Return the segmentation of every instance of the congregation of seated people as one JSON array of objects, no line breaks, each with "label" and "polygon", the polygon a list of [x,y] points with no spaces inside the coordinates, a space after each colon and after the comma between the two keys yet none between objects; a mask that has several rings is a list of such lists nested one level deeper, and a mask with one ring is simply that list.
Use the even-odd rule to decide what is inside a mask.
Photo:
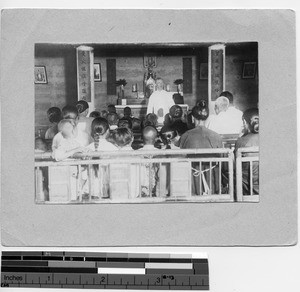
[{"label": "congregation of seated people", "polygon": [[153,113],[148,113],[143,120],[133,115],[130,106],[125,107],[123,113],[118,115],[115,106],[111,104],[104,109],[93,111],[89,114],[89,104],[83,100],[78,101],[75,105],[66,105],[61,110],[57,107],[48,108],[47,115],[51,126],[45,133],[44,137],[37,137],[35,143],[36,153],[48,151],[52,151],[52,157],[57,161],[69,159],[76,153],[84,153],[90,151],[116,151],[168,149],[193,149],[224,148],[222,137],[225,134],[234,134],[238,137],[235,144],[235,152],[238,148],[258,146],[258,137],[259,121],[257,108],[248,109],[243,113],[233,105],[233,96],[229,91],[221,93],[215,102],[214,113],[210,114],[207,102],[203,100],[198,101],[189,113],[184,115],[181,107],[176,104],[170,107],[169,112],[165,115],[163,124],[159,123],[157,115]]}]

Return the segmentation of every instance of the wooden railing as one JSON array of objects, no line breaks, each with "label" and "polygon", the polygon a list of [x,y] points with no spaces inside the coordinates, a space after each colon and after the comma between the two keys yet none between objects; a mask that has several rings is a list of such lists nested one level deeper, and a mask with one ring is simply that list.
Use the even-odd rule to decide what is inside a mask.
[{"label": "wooden railing", "polygon": [[257,202],[259,201],[259,147],[249,147],[247,148],[241,148],[237,150],[236,155],[236,187],[237,201],[246,202],[248,201]]},{"label": "wooden railing", "polygon": [[234,155],[232,149],[219,149],[203,149],[138,151],[94,152],[83,154],[77,154],[71,159],[58,162],[53,160],[50,153],[35,154],[36,198],[37,203],[118,203],[173,202],[183,201],[192,202],[234,202]]}]

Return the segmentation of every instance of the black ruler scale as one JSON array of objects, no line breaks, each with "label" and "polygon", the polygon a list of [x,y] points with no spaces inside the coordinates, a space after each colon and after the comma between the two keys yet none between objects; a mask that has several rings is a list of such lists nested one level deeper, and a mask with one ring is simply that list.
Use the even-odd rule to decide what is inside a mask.
[{"label": "black ruler scale", "polygon": [[209,290],[209,279],[208,260],[203,255],[189,254],[165,254],[161,253],[155,254],[151,253],[147,254],[143,253],[104,253],[82,252],[35,252],[3,251],[1,262],[1,287],[28,287],[51,288],[81,288],[104,289],[175,290]]}]

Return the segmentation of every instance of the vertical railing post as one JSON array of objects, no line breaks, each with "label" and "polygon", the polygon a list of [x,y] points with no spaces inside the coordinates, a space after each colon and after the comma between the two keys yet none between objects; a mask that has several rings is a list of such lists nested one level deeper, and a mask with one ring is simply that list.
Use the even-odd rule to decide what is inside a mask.
[{"label": "vertical railing post", "polygon": [[229,178],[229,189],[230,201],[234,202],[234,170],[233,166],[234,162],[234,155],[233,150],[230,149],[228,155]]},{"label": "vertical railing post", "polygon": [[236,191],[237,201],[241,202],[242,200],[243,202],[243,197],[242,180],[242,154],[240,150],[240,149],[237,150],[236,165]]},{"label": "vertical railing post", "polygon": [[92,174],[94,174],[93,168],[92,170],[93,166],[94,165],[90,165],[89,163],[88,168],[88,174],[87,181],[89,188],[88,186],[89,196],[89,203],[91,200],[93,195],[93,197],[95,196],[94,193],[94,177],[96,177]]}]

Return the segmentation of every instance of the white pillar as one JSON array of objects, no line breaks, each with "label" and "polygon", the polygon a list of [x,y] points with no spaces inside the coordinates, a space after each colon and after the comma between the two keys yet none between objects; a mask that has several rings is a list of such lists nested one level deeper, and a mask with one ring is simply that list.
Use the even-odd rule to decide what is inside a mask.
[{"label": "white pillar", "polygon": [[84,100],[88,102],[89,106],[89,112],[94,111],[94,101],[95,97],[94,90],[94,53],[92,47],[84,46],[80,46],[76,48],[77,70],[77,80],[78,96],[78,100]]},{"label": "white pillar", "polygon": [[208,100],[210,113],[214,113],[214,102],[225,89],[225,44],[216,44],[209,47],[208,74]]}]

